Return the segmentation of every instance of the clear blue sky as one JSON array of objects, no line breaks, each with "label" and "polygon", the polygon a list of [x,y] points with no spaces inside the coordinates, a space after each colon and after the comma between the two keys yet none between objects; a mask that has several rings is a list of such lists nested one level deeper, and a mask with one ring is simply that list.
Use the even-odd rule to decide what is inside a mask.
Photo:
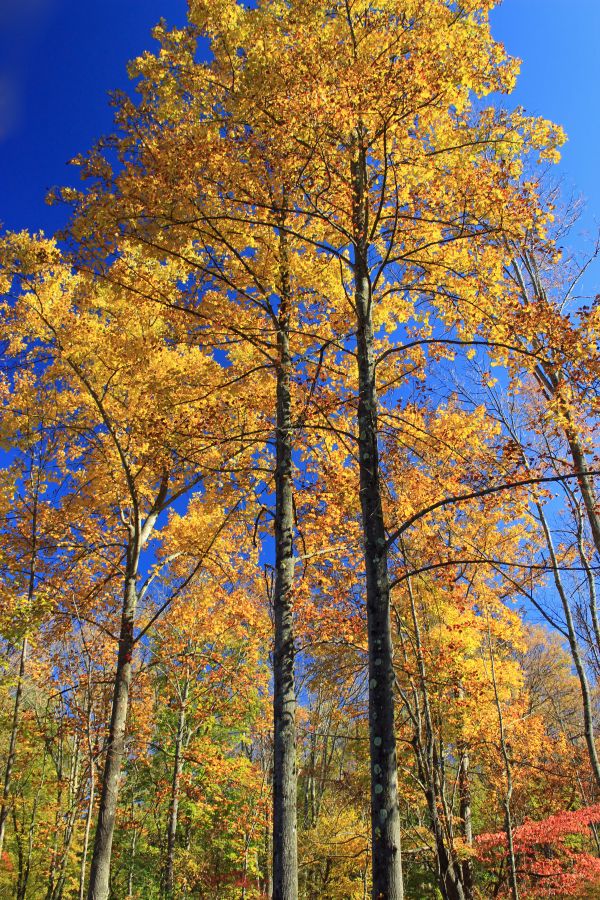
[{"label": "clear blue sky", "polygon": [[[79,152],[86,151],[97,137],[110,130],[112,114],[107,101],[107,91],[127,86],[125,68],[127,61],[151,45],[150,30],[162,15],[172,24],[182,24],[185,18],[185,0],[104,0],[100,3],[83,0],[0,0],[0,219],[7,228],[51,231],[62,224],[63,211],[43,204],[48,188],[76,180],[76,172],[65,164]],[[600,0],[506,0],[493,14],[494,33],[523,63],[517,90],[508,102],[521,104],[532,113],[544,115],[565,126],[569,139],[560,168],[566,186],[588,199],[588,211],[581,225],[591,239],[600,217]]]}]

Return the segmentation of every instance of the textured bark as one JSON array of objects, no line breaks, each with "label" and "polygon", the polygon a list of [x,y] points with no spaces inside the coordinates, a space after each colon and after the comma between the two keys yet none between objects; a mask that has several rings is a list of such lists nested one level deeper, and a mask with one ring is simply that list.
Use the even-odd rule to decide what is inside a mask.
[{"label": "textured bark", "polygon": [[178,821],[179,793],[180,782],[183,769],[183,752],[186,716],[186,706],[190,682],[186,680],[184,686],[179,714],[175,745],[175,752],[171,791],[171,798],[167,831],[167,853],[165,869],[165,895],[170,900],[174,895],[174,860]]},{"label": "textured bark", "polygon": [[290,297],[286,234],[280,229],[281,287],[277,334],[278,349],[276,426],[275,577],[273,596],[274,634],[274,752],[273,777],[273,900],[296,900],[298,894],[297,827],[296,701],[294,677],[294,645],[292,591],[294,574],[293,537],[294,522],[293,503],[292,451],[291,358],[289,340],[290,316]]},{"label": "textured bark", "polygon": [[88,891],[88,900],[108,900],[111,856],[118,799],[119,783],[125,747],[125,736],[132,668],[132,657],[134,646],[134,622],[137,599],[135,568],[130,565],[126,578],[117,663],[105,764]]},{"label": "textured bark", "polygon": [[366,176],[364,151],[359,151],[352,167],[352,178],[354,209],[354,265],[357,354],[359,389],[358,405],[360,494],[366,579],[368,642],[370,752],[371,772],[372,900],[400,900],[403,896],[400,838],[400,825],[397,790],[397,771],[394,702],[394,683],[393,654],[390,615],[390,594],[386,535],[381,497],[377,419],[378,405],[375,377],[371,289],[368,271],[367,246],[368,217],[365,195]]}]

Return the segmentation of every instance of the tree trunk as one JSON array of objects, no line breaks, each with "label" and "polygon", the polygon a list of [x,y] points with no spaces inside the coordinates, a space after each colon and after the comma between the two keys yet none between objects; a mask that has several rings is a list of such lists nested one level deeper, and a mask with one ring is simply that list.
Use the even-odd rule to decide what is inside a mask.
[{"label": "tree trunk", "polygon": [[513,792],[512,763],[510,757],[508,744],[506,740],[503,715],[497,687],[495,659],[492,643],[488,611],[488,618],[487,629],[490,659],[491,675],[498,718],[500,743],[501,751],[504,764],[506,780],[506,792],[503,803],[504,807],[504,823],[508,849],[509,877],[509,883],[512,900],[519,900],[519,896],[516,859],[514,847],[511,807],[511,801]]},{"label": "tree trunk", "polygon": [[175,753],[171,793],[171,799],[167,832],[167,855],[165,869],[165,895],[170,900],[174,895],[174,859],[178,820],[179,788],[183,767],[183,747],[186,716],[186,705],[189,687],[189,681],[185,680],[178,721],[175,746]]},{"label": "tree trunk", "polygon": [[9,807],[12,773],[16,756],[16,750],[20,717],[23,695],[23,691],[28,645],[28,640],[24,637],[21,650],[17,685],[14,704],[10,738],[5,770],[1,805],[0,810],[0,857],[2,854]]},{"label": "tree trunk", "polygon": [[378,405],[375,376],[371,295],[367,256],[368,217],[365,196],[366,173],[365,154],[361,149],[352,167],[352,177],[354,208],[354,267],[359,391],[358,406],[360,491],[366,576],[369,677],[369,715],[370,737],[372,861],[373,877],[372,900],[400,900],[403,896],[398,798],[394,700],[394,678],[387,548],[379,475],[378,425],[377,419]]},{"label": "tree trunk", "polygon": [[[135,861],[138,836],[138,832],[135,827],[135,820],[133,820],[133,832],[130,852],[128,878],[128,891],[127,896],[128,900],[132,900],[133,896],[133,887],[135,871]],[[135,810],[133,802],[132,803],[132,818],[134,814]]]},{"label": "tree trunk", "polygon": [[[29,879],[31,872],[34,844],[35,846],[34,837],[36,833],[37,815],[44,791],[46,775],[46,753],[44,752],[42,767],[41,779],[35,794],[31,817],[28,828],[27,841],[27,855],[25,860],[22,844],[19,851],[19,876],[16,894],[16,900],[26,900]],[[13,807],[13,821],[15,821],[15,812]]]},{"label": "tree trunk", "polygon": [[294,574],[293,541],[294,518],[293,513],[292,438],[293,431],[291,397],[291,358],[289,342],[290,314],[290,294],[286,236],[282,227],[280,233],[281,290],[277,334],[278,352],[277,383],[276,445],[275,578],[273,601],[274,629],[274,755],[273,780],[273,900],[295,900],[298,896],[297,831],[296,703],[294,677],[294,645],[292,591]]},{"label": "tree trunk", "polygon": [[[446,845],[443,825],[439,812],[442,806],[439,771],[443,765],[442,753],[436,753],[436,745],[433,718],[431,712],[425,663],[422,648],[421,633],[411,578],[407,582],[414,632],[414,641],[421,691],[423,699],[423,711],[425,723],[425,751],[416,755],[419,768],[420,781],[425,785],[425,794],[431,822],[431,828],[435,844],[440,892],[444,900],[466,900],[460,876],[461,870],[454,857],[450,839]],[[436,768],[439,776],[436,779]]]},{"label": "tree trunk", "polygon": [[581,656],[578,640],[569,600],[562,580],[551,533],[541,503],[536,500],[536,506],[546,541],[551,562],[554,582],[562,604],[567,632],[569,647],[579,682],[582,701],[585,738],[592,770],[596,783],[600,788],[600,764],[596,748],[592,698],[584,663]]},{"label": "tree trunk", "polygon": [[[77,739],[71,749],[67,790],[68,804],[66,812],[62,811],[62,804],[59,799],[57,803],[56,832],[58,836],[61,822],[63,823],[62,843],[60,850],[57,842],[56,850],[49,881],[47,900],[61,900],[64,892],[69,864],[70,853],[77,822],[80,816],[80,764],[81,760],[79,743]],[[62,716],[66,714],[63,709]]]},{"label": "tree trunk", "polygon": [[134,645],[134,621],[137,599],[135,568],[129,564],[126,578],[118,655],[106,756],[88,891],[88,900],[108,900],[111,854],[117,808],[120,775],[125,746],[125,735],[132,670],[132,657]]},{"label": "tree trunk", "polygon": [[[462,830],[465,843],[468,847],[472,847],[473,843],[471,797],[469,774],[470,759],[467,747],[463,745],[459,771],[459,792],[460,814],[462,825]],[[462,863],[462,880],[466,900],[470,900],[473,894],[473,865],[471,859],[467,858]]]},{"label": "tree trunk", "polygon": [[64,754],[64,733],[63,729],[60,725],[57,734],[52,741],[52,745],[56,748],[56,755],[51,751],[56,768],[57,781],[56,779],[57,790],[53,847],[50,851],[50,864],[48,874],[48,886],[45,900],[53,900],[55,889],[55,875],[57,866],[59,838],[59,828],[60,822],[63,817],[63,776]]},{"label": "tree trunk", "polygon": [[92,758],[90,755],[90,783],[88,805],[84,833],[84,839],[82,853],[79,882],[79,889],[78,900],[84,900],[85,894],[85,883],[87,860],[93,810],[95,795],[95,766]]}]

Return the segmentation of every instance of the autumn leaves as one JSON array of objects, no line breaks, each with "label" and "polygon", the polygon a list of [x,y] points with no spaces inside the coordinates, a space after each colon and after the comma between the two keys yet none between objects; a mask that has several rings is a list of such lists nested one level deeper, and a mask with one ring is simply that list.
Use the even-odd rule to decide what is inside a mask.
[{"label": "autumn leaves", "polygon": [[[566,373],[590,379],[577,336],[541,289],[535,259],[553,254],[546,233],[552,218],[535,182],[522,180],[524,156],[553,159],[564,136],[551,122],[471,106],[471,97],[511,89],[516,68],[490,36],[484,2],[457,7],[443,0],[370,3],[264,2],[251,9],[227,1],[191,4],[188,30],[156,29],[161,48],[132,64],[140,99],[121,98],[113,137],[79,160],[85,187],[63,193],[73,217],[60,243],[19,234],[2,240],[2,274],[13,335],[8,353],[29,374],[12,380],[5,429],[25,453],[48,437],[46,426],[27,444],[17,409],[51,395],[57,458],[65,480],[54,502],[67,516],[72,537],[55,545],[56,605],[44,628],[69,618],[75,644],[90,626],[106,630],[116,642],[107,739],[88,763],[88,810],[78,896],[107,900],[127,748],[130,695],[148,651],[176,699],[171,729],[173,760],[158,884],[163,897],[179,897],[176,854],[184,845],[179,817],[194,719],[203,715],[192,699],[214,664],[199,669],[191,661],[216,645],[224,663],[245,647],[237,679],[257,683],[257,711],[241,729],[249,733],[264,713],[266,618],[272,616],[273,753],[251,761],[256,821],[267,812],[266,784],[272,777],[272,867],[254,825],[243,847],[243,897],[269,889],[276,900],[328,895],[331,864],[298,863],[298,798],[306,790],[302,829],[316,840],[316,742],[307,749],[298,738],[298,670],[316,672],[329,693],[318,714],[333,716],[336,666],[346,652],[365,676],[353,712],[367,727],[352,758],[334,742],[332,753],[351,774],[369,760],[370,828],[344,873],[350,895],[399,900],[421,864],[412,829],[430,829],[434,878],[445,899],[475,897],[471,771],[486,772],[510,844],[507,889],[518,895],[512,817],[514,762],[505,735],[525,715],[519,662],[524,626],[507,603],[535,589],[523,577],[559,569],[556,556],[531,565],[540,545],[542,482],[572,480],[587,517],[580,530],[580,555],[589,567],[588,529],[595,536],[595,496],[587,461],[588,439]],[[490,365],[502,366],[501,383],[511,401],[540,385],[554,423],[542,435],[571,448],[567,462],[532,451],[533,423],[521,427],[495,394]],[[217,619],[229,605],[246,625],[229,640],[193,630],[205,603]],[[96,756],[102,771],[89,879],[85,860],[95,814]],[[402,742],[400,769],[411,770],[421,801],[399,777],[397,734]],[[210,39],[210,61],[197,61],[197,36]],[[411,843],[408,876],[402,866],[401,831]],[[229,700],[218,688],[219,716],[228,718]],[[356,829],[364,816],[357,802],[347,820]],[[551,323],[562,322],[565,339],[553,344]],[[207,874],[192,889],[206,897]],[[259,871],[250,886],[251,848]],[[76,574],[60,582],[66,564]]]}]

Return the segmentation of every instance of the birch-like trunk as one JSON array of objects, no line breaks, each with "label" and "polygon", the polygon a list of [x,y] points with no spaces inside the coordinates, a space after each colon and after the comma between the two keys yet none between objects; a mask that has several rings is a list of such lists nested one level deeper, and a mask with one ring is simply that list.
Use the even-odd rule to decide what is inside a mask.
[{"label": "birch-like trunk", "polygon": [[171,796],[167,832],[167,852],[165,870],[165,895],[170,900],[174,895],[174,862],[178,820],[179,797],[181,776],[183,771],[183,752],[186,717],[186,708],[189,686],[189,681],[185,680],[178,720],[175,744],[175,751],[171,791]]},{"label": "birch-like trunk", "polygon": [[360,150],[352,167],[352,179],[354,210],[354,266],[357,354],[359,389],[358,406],[360,494],[366,579],[368,643],[370,753],[371,771],[372,900],[401,900],[403,894],[398,797],[394,699],[394,682],[393,653],[390,616],[390,594],[386,535],[382,505],[379,465],[378,426],[378,403],[375,377],[372,302],[367,255],[368,216],[366,198],[366,163],[364,151]]},{"label": "birch-like trunk", "polygon": [[295,900],[298,896],[296,720],[296,701],[294,677],[294,642],[292,592],[294,572],[293,543],[294,522],[292,457],[293,429],[291,396],[290,309],[291,302],[287,258],[287,239],[282,227],[280,236],[281,291],[277,322],[278,363],[277,367],[276,428],[275,574],[273,597],[274,637],[273,669],[274,673],[274,745],[273,784],[273,900]]},{"label": "birch-like trunk", "polygon": [[[473,847],[472,814],[470,780],[469,773],[470,759],[467,746],[463,746],[459,770],[459,792],[460,814],[462,825],[462,831],[466,847]],[[466,900],[471,900],[474,884],[472,859],[468,857],[461,863],[463,888]]]},{"label": "birch-like trunk", "polygon": [[136,567],[129,562],[126,575],[117,664],[114,687],[111,716],[101,794],[88,889],[88,900],[108,900],[111,856],[118,800],[119,784],[125,748],[125,736],[132,671],[132,658],[134,647],[134,622],[137,603],[136,576]]}]

